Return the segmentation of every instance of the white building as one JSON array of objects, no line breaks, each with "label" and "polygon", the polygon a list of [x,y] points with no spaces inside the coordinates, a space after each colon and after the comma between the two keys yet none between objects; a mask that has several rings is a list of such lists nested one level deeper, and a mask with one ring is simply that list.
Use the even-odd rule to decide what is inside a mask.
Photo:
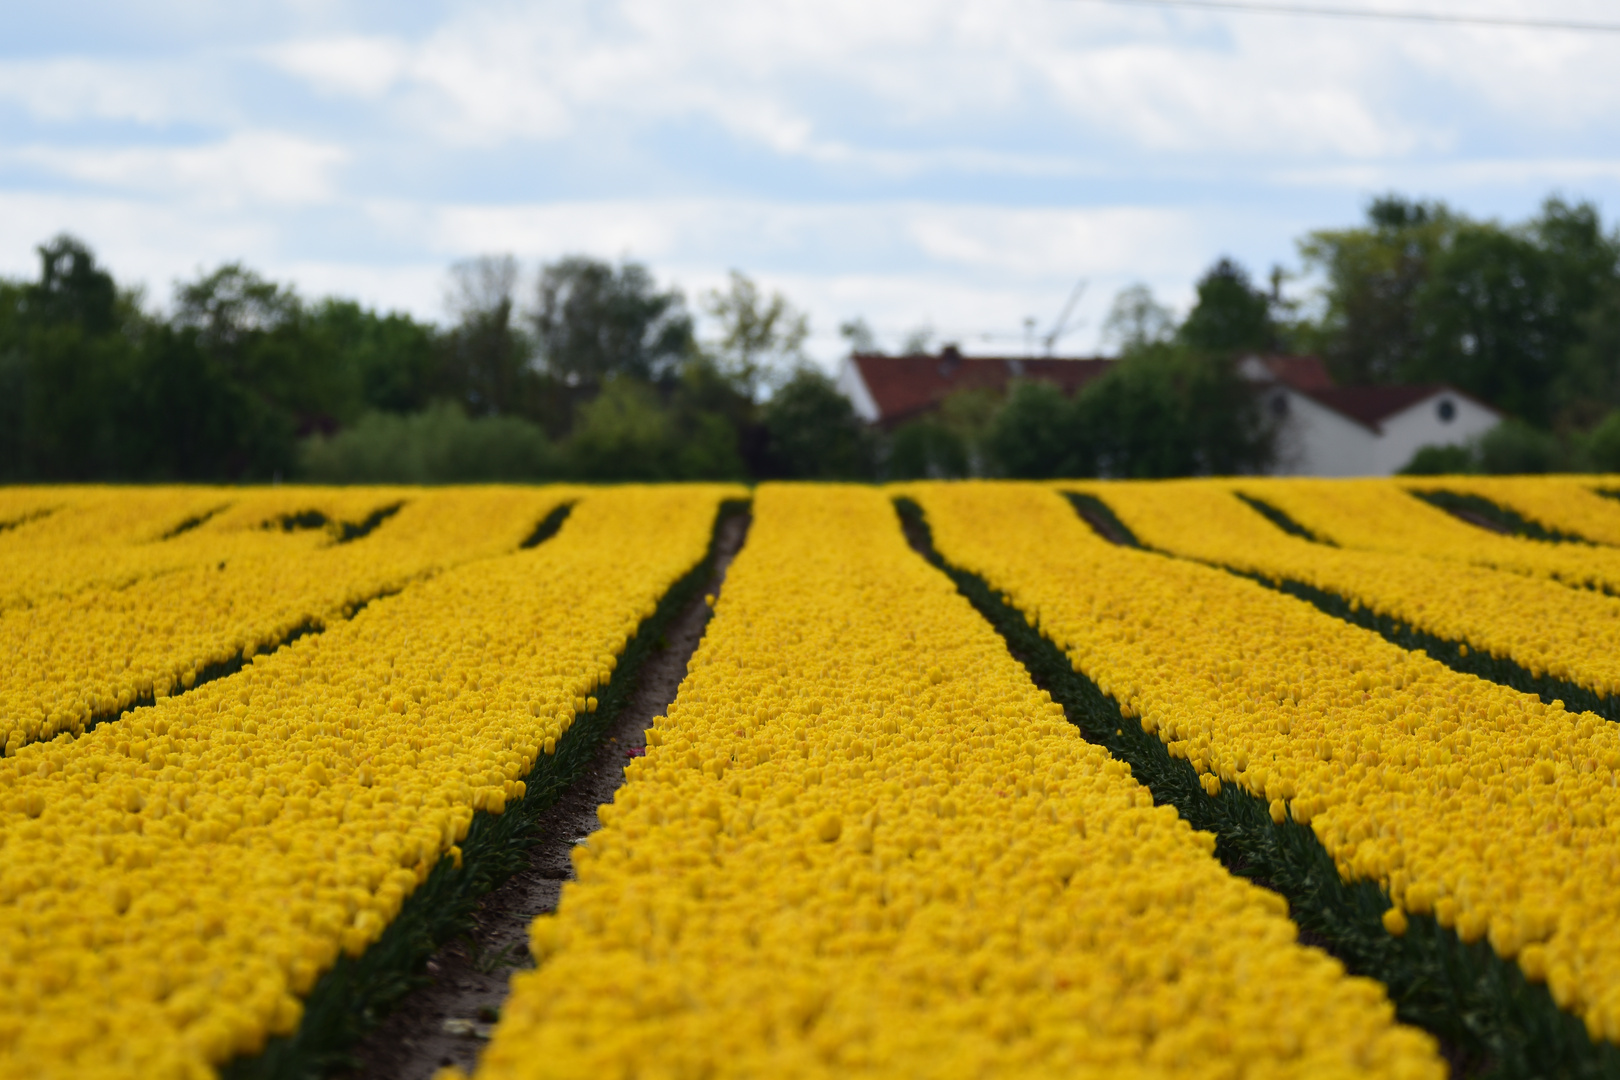
[{"label": "white building", "polygon": [[1498,425],[1502,417],[1497,411],[1448,385],[1337,387],[1317,357],[1249,356],[1239,367],[1244,376],[1263,385],[1265,406],[1279,425],[1275,472],[1282,475],[1342,476],[1376,476],[1393,474],[1409,462],[1418,449],[1428,445],[1462,446]]},{"label": "white building", "polygon": [[[1273,472],[1283,475],[1346,476],[1391,475],[1410,461],[1417,450],[1426,445],[1463,445],[1494,427],[1502,417],[1494,410],[1448,385],[1338,387],[1318,357],[1253,355],[1240,362],[1240,373],[1260,386],[1265,407],[1278,425],[1277,460]],[[937,409],[951,394],[977,390],[1000,396],[1016,378],[1048,381],[1070,396],[1108,371],[1115,361],[1102,358],[1037,358],[965,357],[952,347],[936,355],[890,356],[858,353],[843,360],[836,383],[862,419],[888,431]]]}]

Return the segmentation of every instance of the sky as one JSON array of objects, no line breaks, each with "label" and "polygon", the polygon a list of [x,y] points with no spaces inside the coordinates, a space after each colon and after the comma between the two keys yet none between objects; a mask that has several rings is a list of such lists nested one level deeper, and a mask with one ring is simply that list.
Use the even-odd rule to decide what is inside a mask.
[{"label": "sky", "polygon": [[[1357,224],[1371,196],[1390,191],[1443,200],[1474,216],[1521,221],[1551,193],[1594,200],[1611,220],[1620,204],[1620,35],[1198,11],[1089,0],[604,0],[530,3],[351,0],[59,0],[10,11],[0,50],[0,275],[34,276],[37,244],[67,230],[158,310],[169,304],[175,283],[235,259],[310,296],[333,294],[443,322],[448,267],[462,257],[512,252],[529,268],[570,253],[641,261],[700,308],[703,295],[740,269],[810,314],[812,355],[829,366],[842,351],[839,324],[860,315],[889,349],[921,327],[973,354],[1020,353],[1048,332],[1078,282],[1086,284],[1059,353],[1092,353],[1114,293],[1138,282],[1184,312],[1197,278],[1218,256],[1233,256],[1263,280],[1275,264],[1300,273],[1297,242],[1308,230]],[[1611,0],[1337,0],[1340,6],[1620,22]],[[1308,275],[1289,288],[1308,299]]]}]

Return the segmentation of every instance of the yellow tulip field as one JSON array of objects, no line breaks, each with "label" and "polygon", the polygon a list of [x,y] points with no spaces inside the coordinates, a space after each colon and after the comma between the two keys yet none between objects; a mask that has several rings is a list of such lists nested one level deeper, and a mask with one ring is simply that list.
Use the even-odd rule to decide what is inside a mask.
[{"label": "yellow tulip field", "polygon": [[[419,974],[467,904],[496,885],[592,756],[669,618],[698,604],[708,623],[680,681],[573,860],[556,909],[530,925],[531,968],[518,972],[474,1072],[479,1078],[1084,1077],[1620,1076],[1620,507],[1605,477],[1422,478],[1370,481],[1223,479],[1184,481],[385,488],[12,488],[0,499],[0,1078],[331,1076],[390,988]],[[747,537],[716,591],[704,597],[720,522],[747,513]]]}]

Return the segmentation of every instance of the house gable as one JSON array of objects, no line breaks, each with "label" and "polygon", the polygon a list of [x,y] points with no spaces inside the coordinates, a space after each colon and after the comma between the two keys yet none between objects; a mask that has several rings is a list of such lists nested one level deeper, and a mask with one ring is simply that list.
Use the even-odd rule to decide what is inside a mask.
[{"label": "house gable", "polygon": [[1239,369],[1248,379],[1266,386],[1264,400],[1278,427],[1278,454],[1274,472],[1287,475],[1352,476],[1390,475],[1408,463],[1419,448],[1426,445],[1461,445],[1493,428],[1502,417],[1492,408],[1445,384],[1344,387],[1334,385],[1323,364],[1314,357],[1256,356],[1244,358]]},{"label": "house gable", "polygon": [[1501,421],[1500,414],[1482,403],[1449,387],[1431,388],[1432,392],[1382,421],[1377,460],[1379,474],[1389,475],[1406,465],[1419,448],[1428,445],[1459,446],[1488,432]]},{"label": "house gable", "polygon": [[1374,470],[1376,433],[1360,422],[1291,387],[1277,386],[1267,392],[1267,406],[1277,425],[1276,458],[1272,472],[1281,475],[1350,476],[1368,475]]}]

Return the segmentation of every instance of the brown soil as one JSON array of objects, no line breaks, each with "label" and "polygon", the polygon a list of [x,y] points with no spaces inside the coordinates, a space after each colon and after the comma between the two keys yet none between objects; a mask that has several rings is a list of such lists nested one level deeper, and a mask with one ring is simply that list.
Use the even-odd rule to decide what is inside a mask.
[{"label": "brown soil", "polygon": [[1505,535],[1511,535],[1513,531],[1501,523],[1475,511],[1466,508],[1446,507],[1449,513],[1465,522],[1494,533]]},{"label": "brown soil", "polygon": [[[527,945],[528,928],[536,916],[555,911],[563,881],[572,878],[571,848],[599,827],[596,808],[611,799],[624,778],[625,763],[645,750],[645,728],[671,703],[707,624],[710,608],[700,594],[670,622],[662,644],[643,664],[633,696],[607,734],[588,771],[539,819],[526,867],[485,898],[475,916],[474,932],[442,947],[427,964],[429,982],[402,999],[386,1019],[353,1049],[354,1067],[338,1074],[344,1080],[427,1080],[439,1067],[454,1064],[471,1071],[507,996],[512,972],[534,966]],[[750,520],[744,515],[723,520],[715,547],[715,570],[705,593],[717,596],[729,564],[741,546]]]}]

